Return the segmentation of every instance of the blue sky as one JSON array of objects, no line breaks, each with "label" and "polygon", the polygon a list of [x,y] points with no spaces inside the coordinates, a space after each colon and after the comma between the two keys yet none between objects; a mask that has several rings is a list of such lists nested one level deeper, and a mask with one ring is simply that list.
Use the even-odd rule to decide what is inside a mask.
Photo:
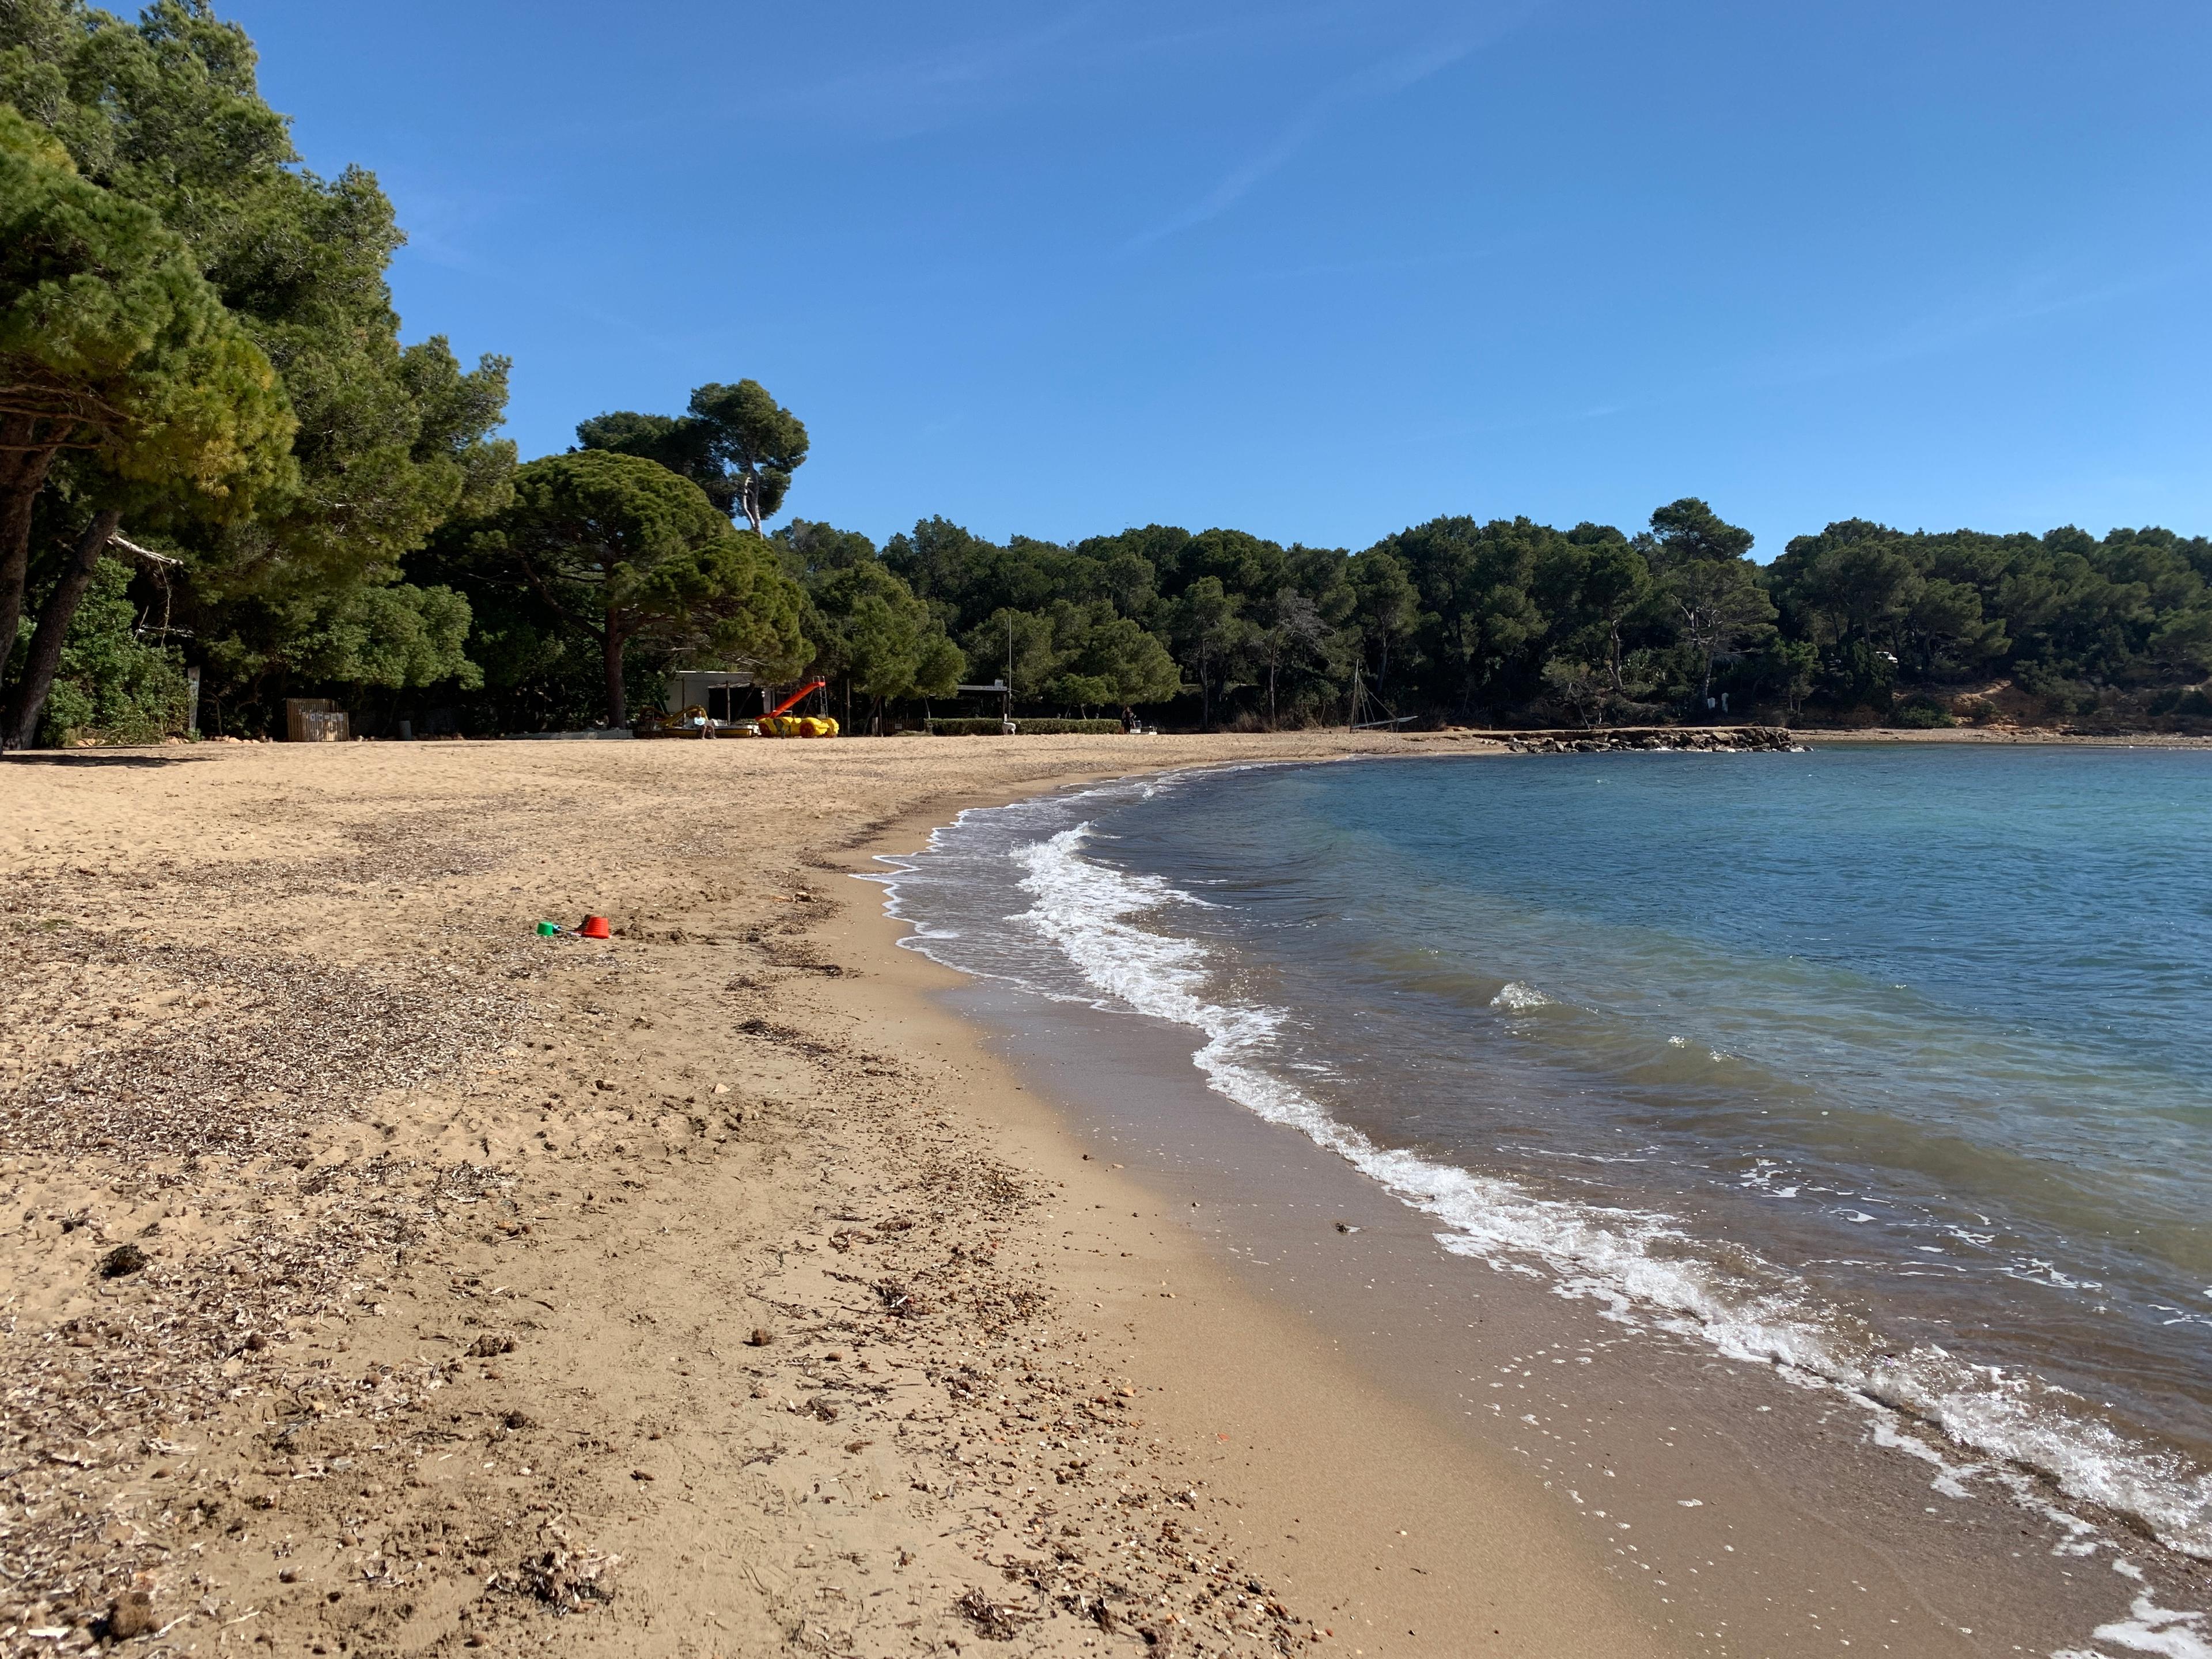
[{"label": "blue sky", "polygon": [[1928,528],[2212,525],[2212,9],[2194,0],[1977,3],[1369,0],[1362,4],[820,0],[808,6],[519,0],[217,0],[260,45],[264,88],[320,171],[357,161],[380,175],[412,239],[393,271],[405,331],[515,359],[510,431],[528,456],[567,447],[577,420],[613,408],[678,410],[695,383],[756,377],[807,422],[814,444],[789,510],[882,537],[938,512],[981,533],[1068,538],[1158,520],[1356,548],[1439,513],[1639,524],[1659,502],[1696,493],[1759,534],[1759,556],[1845,515]]}]

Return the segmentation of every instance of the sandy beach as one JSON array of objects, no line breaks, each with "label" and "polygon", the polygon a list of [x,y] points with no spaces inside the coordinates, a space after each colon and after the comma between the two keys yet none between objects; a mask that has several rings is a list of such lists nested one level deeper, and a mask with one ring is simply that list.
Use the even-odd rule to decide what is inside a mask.
[{"label": "sandy beach", "polygon": [[[1435,746],[1323,734],[1273,738],[228,746],[21,757],[0,768],[8,1020],[0,1059],[8,1199],[0,1648],[43,1654],[123,1639],[142,1652],[1059,1653],[1642,1654],[1830,1651],[1839,1639],[1916,1653],[2021,1650],[2039,1628],[2087,1628],[2127,1597],[2100,1562],[2078,1608],[2029,1570],[2075,1534],[2000,1505],[1911,1544],[1929,1471],[1868,1445],[1852,1413],[1765,1416],[1790,1389],[1698,1351],[1630,1356],[1596,1316],[1528,1287],[1486,1288],[1486,1328],[1443,1308],[1425,1230],[1310,1148],[1201,1146],[1170,1167],[1129,1089],[1074,1054],[1026,1055],[961,1012],[959,977],[905,951],[861,873],[961,809],[1151,768],[1437,752]],[[1478,1364],[1593,1425],[1485,1436],[1458,1420]],[[1218,1247],[1223,1227],[1324,1261],[1294,1292]],[[1241,1221],[1227,1176],[1250,1151],[1281,1169]],[[1595,1478],[1649,1498],[1644,1510],[1561,1498]],[[532,933],[591,912],[614,922],[609,941]]]},{"label": "sandy beach", "polygon": [[[962,805],[1143,766],[1331,756],[1377,745],[1323,738],[799,745],[535,744],[173,750],[10,763],[0,819],[8,890],[6,1376],[9,1507],[0,1526],[8,1650],[48,1652],[119,1638],[150,1651],[930,1652],[1004,1640],[1015,1650],[1454,1651],[1478,1623],[1499,1652],[1644,1651],[1644,1632],[1554,1524],[1486,1484],[1413,1409],[1368,1400],[1322,1342],[1226,1283],[1137,1187],[1072,1150],[1062,1124],[923,996],[940,972],[906,954],[836,860]],[[1413,1514],[1468,1542],[1449,1575],[1407,1572],[1396,1547]],[[609,915],[614,940],[532,937],[534,921]],[[1256,1348],[1300,1358],[1255,1373]]]}]

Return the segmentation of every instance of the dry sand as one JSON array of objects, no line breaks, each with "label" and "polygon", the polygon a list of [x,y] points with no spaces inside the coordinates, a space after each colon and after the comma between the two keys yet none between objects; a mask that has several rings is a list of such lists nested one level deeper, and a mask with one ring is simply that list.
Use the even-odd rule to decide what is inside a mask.
[{"label": "dry sand", "polygon": [[[942,971],[902,951],[865,890],[840,876],[876,838],[910,845],[958,805],[1162,765],[1407,750],[1397,738],[1303,738],[220,747],[21,758],[0,764],[1,1171],[4,1182],[0,1651],[49,1653],[125,1639],[134,1652],[718,1654],[1005,1652],[1644,1654],[1669,1650],[1550,1509],[1438,1424],[1364,1382],[1321,1337],[1232,1282],[928,998]],[[534,921],[611,915],[612,941],[533,938]],[[1399,1549],[1409,1523],[1451,1547],[1425,1568]]]}]

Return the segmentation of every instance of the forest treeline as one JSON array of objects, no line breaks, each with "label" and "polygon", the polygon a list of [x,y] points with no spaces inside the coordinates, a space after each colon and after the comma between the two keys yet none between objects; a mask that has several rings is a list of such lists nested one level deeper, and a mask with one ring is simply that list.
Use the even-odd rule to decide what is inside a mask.
[{"label": "forest treeline", "polygon": [[130,21],[75,0],[9,0],[0,7],[0,744],[146,739],[181,729],[194,676],[202,729],[251,736],[277,727],[287,696],[335,696],[364,731],[527,732],[619,721],[656,702],[672,665],[744,666],[770,684],[820,674],[857,728],[908,724],[966,684],[1009,680],[1018,709],[1080,714],[1133,710],[1172,725],[1272,726],[1395,717],[1483,723],[1635,723],[1753,715],[1936,724],[1996,710],[1978,695],[1997,686],[2007,713],[2179,723],[2212,718],[2212,544],[2159,530],[1920,532],[1850,520],[1796,538],[1761,565],[1749,534],[1694,497],[1662,505],[1639,526],[1440,517],[1355,550],[1156,525],[1069,542],[988,539],[938,517],[884,541],[783,511],[809,453],[805,424],[753,380],[702,384],[682,411],[610,411],[581,421],[573,448],[525,463],[502,437],[509,362],[493,355],[465,367],[439,336],[404,345],[386,277],[403,233],[371,173],[313,174],[258,90],[252,43],[201,0],[161,0]]}]

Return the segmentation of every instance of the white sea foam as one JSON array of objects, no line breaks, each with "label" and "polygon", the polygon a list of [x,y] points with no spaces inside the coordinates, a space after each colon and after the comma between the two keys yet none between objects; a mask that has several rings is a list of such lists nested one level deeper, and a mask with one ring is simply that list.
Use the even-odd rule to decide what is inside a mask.
[{"label": "white sea foam", "polygon": [[2205,1638],[2203,1613],[2160,1608],[2148,1595],[2134,1597],[2129,1618],[2100,1626],[2093,1632],[2094,1639],[2137,1652],[2164,1656],[2168,1659],[2212,1659],[2212,1643]]},{"label": "white sea foam", "polygon": [[1552,1005],[1554,1000],[1531,987],[1515,981],[1508,981],[1492,1000],[1490,1006],[1510,1012],[1521,1012]]},{"label": "white sea foam", "polygon": [[[1212,966],[1201,945],[1137,920],[1195,900],[1158,878],[1117,870],[1083,854],[1091,826],[1079,823],[1015,853],[1032,906],[1018,919],[1059,949],[1094,991],[1146,1015],[1190,1028],[1205,1038],[1194,1058],[1212,1088],[1268,1121],[1295,1127],[1382,1184],[1402,1201],[1444,1224],[1438,1241],[1449,1250],[1521,1272],[1540,1263],[1561,1294],[1601,1302],[1611,1317],[1697,1334],[1729,1358],[1775,1364],[1798,1380],[1835,1387],[1937,1425],[1953,1440],[1996,1461],[1942,1472],[1947,1486],[2009,1462],[2042,1471],[2071,1497],[2135,1516],[2172,1548],[2212,1559],[2212,1477],[2176,1456],[2142,1445],[2069,1404],[2073,1397],[2027,1376],[1971,1365],[1933,1344],[1888,1353],[1844,1316],[1820,1305],[1795,1276],[1747,1252],[1698,1244],[1668,1215],[1545,1198],[1517,1184],[1376,1144],[1270,1066],[1283,1011],[1214,997]],[[2169,1645],[2138,1650],[2210,1659],[2187,1615],[2160,1614],[2162,1626],[2137,1614],[2125,1628]],[[1503,1006],[1540,1006],[1541,994],[1514,983],[1498,994]],[[1504,1001],[1510,992],[1538,999],[1528,1006]]]}]

